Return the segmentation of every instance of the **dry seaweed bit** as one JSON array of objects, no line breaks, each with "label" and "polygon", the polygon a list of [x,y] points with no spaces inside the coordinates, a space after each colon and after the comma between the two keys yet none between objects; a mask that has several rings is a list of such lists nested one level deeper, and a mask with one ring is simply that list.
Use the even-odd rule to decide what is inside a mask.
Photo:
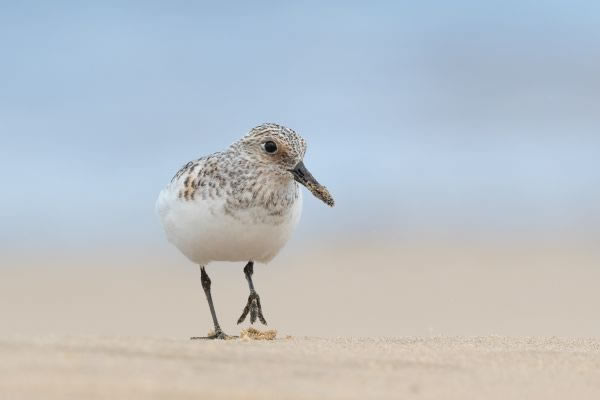
[{"label": "dry seaweed bit", "polygon": [[240,332],[240,339],[249,340],[274,340],[277,335],[277,331],[273,330],[261,331],[252,327],[248,327],[250,328],[244,330]]},{"label": "dry seaweed bit", "polygon": [[325,186],[320,185],[312,182],[307,182],[306,186],[307,186],[310,191],[318,198],[325,202],[329,206],[333,207],[335,203],[333,198]]}]

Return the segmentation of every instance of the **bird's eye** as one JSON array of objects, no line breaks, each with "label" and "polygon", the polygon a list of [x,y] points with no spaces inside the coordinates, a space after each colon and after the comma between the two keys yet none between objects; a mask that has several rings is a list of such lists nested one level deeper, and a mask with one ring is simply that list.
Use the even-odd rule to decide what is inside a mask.
[{"label": "bird's eye", "polygon": [[264,143],[263,147],[266,152],[272,154],[276,153],[278,148],[277,147],[276,143],[272,141],[268,141]]}]

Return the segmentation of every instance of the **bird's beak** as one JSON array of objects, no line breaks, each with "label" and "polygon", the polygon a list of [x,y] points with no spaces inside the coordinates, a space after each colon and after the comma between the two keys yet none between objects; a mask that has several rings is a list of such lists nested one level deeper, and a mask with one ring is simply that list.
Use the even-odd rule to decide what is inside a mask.
[{"label": "bird's beak", "polygon": [[321,200],[328,205],[332,207],[334,206],[334,202],[333,198],[325,186],[322,186],[312,175],[306,168],[303,162],[301,160],[292,170],[288,170],[293,174],[295,180],[310,190],[313,195]]}]

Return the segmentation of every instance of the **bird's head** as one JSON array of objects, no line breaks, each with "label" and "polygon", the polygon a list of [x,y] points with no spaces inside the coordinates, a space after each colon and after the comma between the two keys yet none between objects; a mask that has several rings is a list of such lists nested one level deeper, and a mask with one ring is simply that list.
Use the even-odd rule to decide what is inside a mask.
[{"label": "bird's head", "polygon": [[307,148],[306,141],[292,129],[273,123],[266,123],[253,128],[247,135],[234,144],[235,148],[242,152],[246,158],[275,173],[285,179],[293,179],[308,188],[312,194],[330,206],[334,206],[334,201],[327,189],[316,180],[304,165],[303,160]]}]

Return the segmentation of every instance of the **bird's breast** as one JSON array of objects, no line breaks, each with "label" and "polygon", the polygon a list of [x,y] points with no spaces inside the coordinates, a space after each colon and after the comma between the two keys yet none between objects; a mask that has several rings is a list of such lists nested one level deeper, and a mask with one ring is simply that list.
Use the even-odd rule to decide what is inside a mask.
[{"label": "bird's breast", "polygon": [[192,200],[183,199],[173,193],[163,200],[159,199],[159,212],[169,240],[194,262],[204,264],[213,261],[243,261],[254,260],[260,262],[268,262],[279,252],[289,239],[301,216],[302,204],[302,193],[293,181],[288,187],[280,188],[274,192],[259,189],[255,192],[245,191],[232,192],[224,190],[221,196],[197,196]]}]

